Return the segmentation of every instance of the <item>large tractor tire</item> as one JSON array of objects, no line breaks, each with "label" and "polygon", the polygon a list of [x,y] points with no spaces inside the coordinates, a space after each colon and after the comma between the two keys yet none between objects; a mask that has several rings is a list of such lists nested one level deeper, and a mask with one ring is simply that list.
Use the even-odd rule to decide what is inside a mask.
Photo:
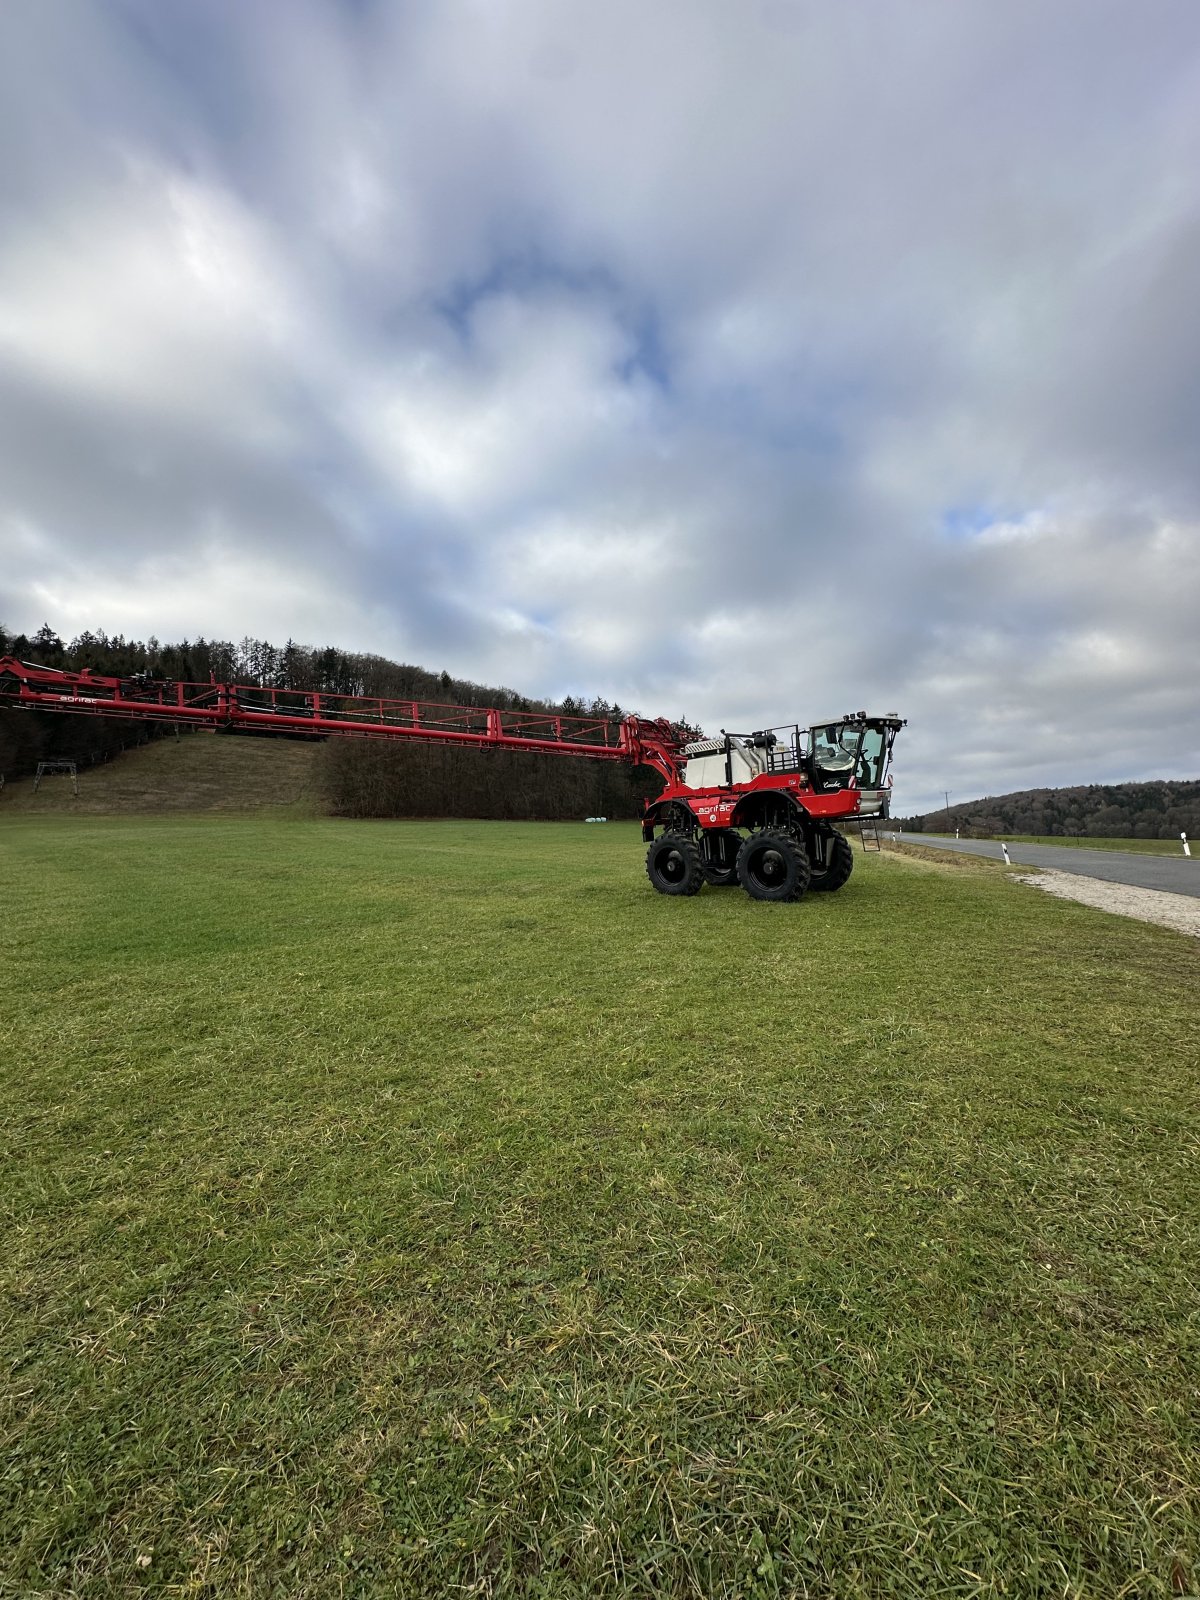
[{"label": "large tractor tire", "polygon": [[800,900],[808,886],[811,869],[806,849],[802,841],[791,833],[774,829],[764,829],[750,835],[743,844],[737,859],[737,876],[745,891],[756,900],[781,902]]},{"label": "large tractor tire", "polygon": [[706,882],[714,888],[737,885],[737,858],[742,842],[741,835],[732,829],[715,829],[704,834],[701,857],[702,871]]},{"label": "large tractor tire", "polygon": [[832,829],[823,841],[824,862],[819,863],[813,860],[809,888],[813,891],[833,892],[843,887],[850,877],[854,867],[854,855],[852,846],[845,836]]},{"label": "large tractor tire", "polygon": [[697,847],[687,834],[669,832],[663,834],[651,844],[646,856],[646,871],[652,885],[660,893],[679,896],[695,895],[703,885],[704,877]]}]

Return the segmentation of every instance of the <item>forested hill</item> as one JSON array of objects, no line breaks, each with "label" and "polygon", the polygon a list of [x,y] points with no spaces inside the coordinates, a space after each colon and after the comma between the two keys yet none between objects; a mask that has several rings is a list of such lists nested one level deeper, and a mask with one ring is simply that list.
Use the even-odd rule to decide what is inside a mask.
[{"label": "forested hill", "polygon": [[945,832],[958,828],[965,837],[989,837],[1003,834],[1154,839],[1177,838],[1181,832],[1200,838],[1200,780],[1165,780],[1149,782],[1026,790],[952,806],[919,816],[897,819],[900,826],[913,831]]},{"label": "forested hill", "polygon": [[[642,798],[659,792],[662,780],[652,771],[615,762],[407,744],[335,739],[325,743],[322,783],[327,808],[334,814],[356,816],[445,816],[558,819],[595,815],[626,817],[640,814]],[[219,681],[356,696],[377,696],[620,719],[626,711],[601,699],[566,698],[557,703],[529,699],[510,689],[480,685],[374,655],[248,639],[237,642],[198,639],[169,645],[88,631],[67,643],[46,626],[30,637],[0,629],[0,654],[76,672],[85,668],[116,677],[147,673],[152,677],[187,682]],[[83,766],[108,759],[128,746],[172,733],[171,725],[0,709],[0,773],[11,779],[32,773],[41,760],[75,760]]]}]

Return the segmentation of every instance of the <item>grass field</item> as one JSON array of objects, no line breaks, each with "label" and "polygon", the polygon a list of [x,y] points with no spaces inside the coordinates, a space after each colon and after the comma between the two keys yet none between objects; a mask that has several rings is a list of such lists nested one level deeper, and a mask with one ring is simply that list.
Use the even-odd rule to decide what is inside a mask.
[{"label": "grass field", "polygon": [[[1009,843],[1023,843],[1161,855],[1183,856],[1181,840],[1156,840],[1121,838],[1103,838],[1068,836],[1043,836],[1006,834],[992,836],[998,841],[1002,839]],[[919,834],[905,834],[905,839],[919,840]],[[951,834],[943,832],[930,837],[949,838]]]},{"label": "grass field", "polygon": [[1200,953],[1195,941],[1038,895],[991,868],[863,855],[845,892],[778,907],[719,890],[680,902],[650,892],[635,828],[7,816],[0,827],[6,918],[4,1007],[0,1594],[16,1596],[1164,1596],[1200,1590],[1200,1165],[1197,1161]]}]

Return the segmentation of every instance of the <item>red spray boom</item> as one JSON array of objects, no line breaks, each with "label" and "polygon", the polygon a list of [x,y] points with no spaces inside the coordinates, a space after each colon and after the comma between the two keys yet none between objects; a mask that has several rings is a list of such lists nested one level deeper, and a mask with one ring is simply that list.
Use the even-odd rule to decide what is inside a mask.
[{"label": "red spray boom", "polygon": [[430,703],[421,701],[217,683],[200,684],[157,680],[141,674],[126,678],[99,675],[90,671],[70,672],[0,657],[0,707],[181,723],[242,731],[416,741],[577,756],[651,766],[670,782],[679,776],[681,751],[690,734],[662,719],[649,720],[631,716],[619,720]]}]

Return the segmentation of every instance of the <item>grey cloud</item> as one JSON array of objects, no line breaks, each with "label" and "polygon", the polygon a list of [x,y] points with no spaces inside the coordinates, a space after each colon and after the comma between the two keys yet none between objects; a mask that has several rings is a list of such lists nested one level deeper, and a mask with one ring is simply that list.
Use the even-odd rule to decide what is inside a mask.
[{"label": "grey cloud", "polygon": [[585,692],[730,727],[885,703],[911,716],[898,779],[905,808],[1032,784],[1195,772],[1200,761],[1195,614],[1200,610],[1200,330],[1192,306],[1200,249],[1200,15],[1185,1],[954,6],[676,3],[361,6],[305,0],[90,6],[54,0],[0,15],[0,614],[10,626],[71,625],[98,595],[112,608],[90,625],[153,632],[312,634],[539,693]]}]

